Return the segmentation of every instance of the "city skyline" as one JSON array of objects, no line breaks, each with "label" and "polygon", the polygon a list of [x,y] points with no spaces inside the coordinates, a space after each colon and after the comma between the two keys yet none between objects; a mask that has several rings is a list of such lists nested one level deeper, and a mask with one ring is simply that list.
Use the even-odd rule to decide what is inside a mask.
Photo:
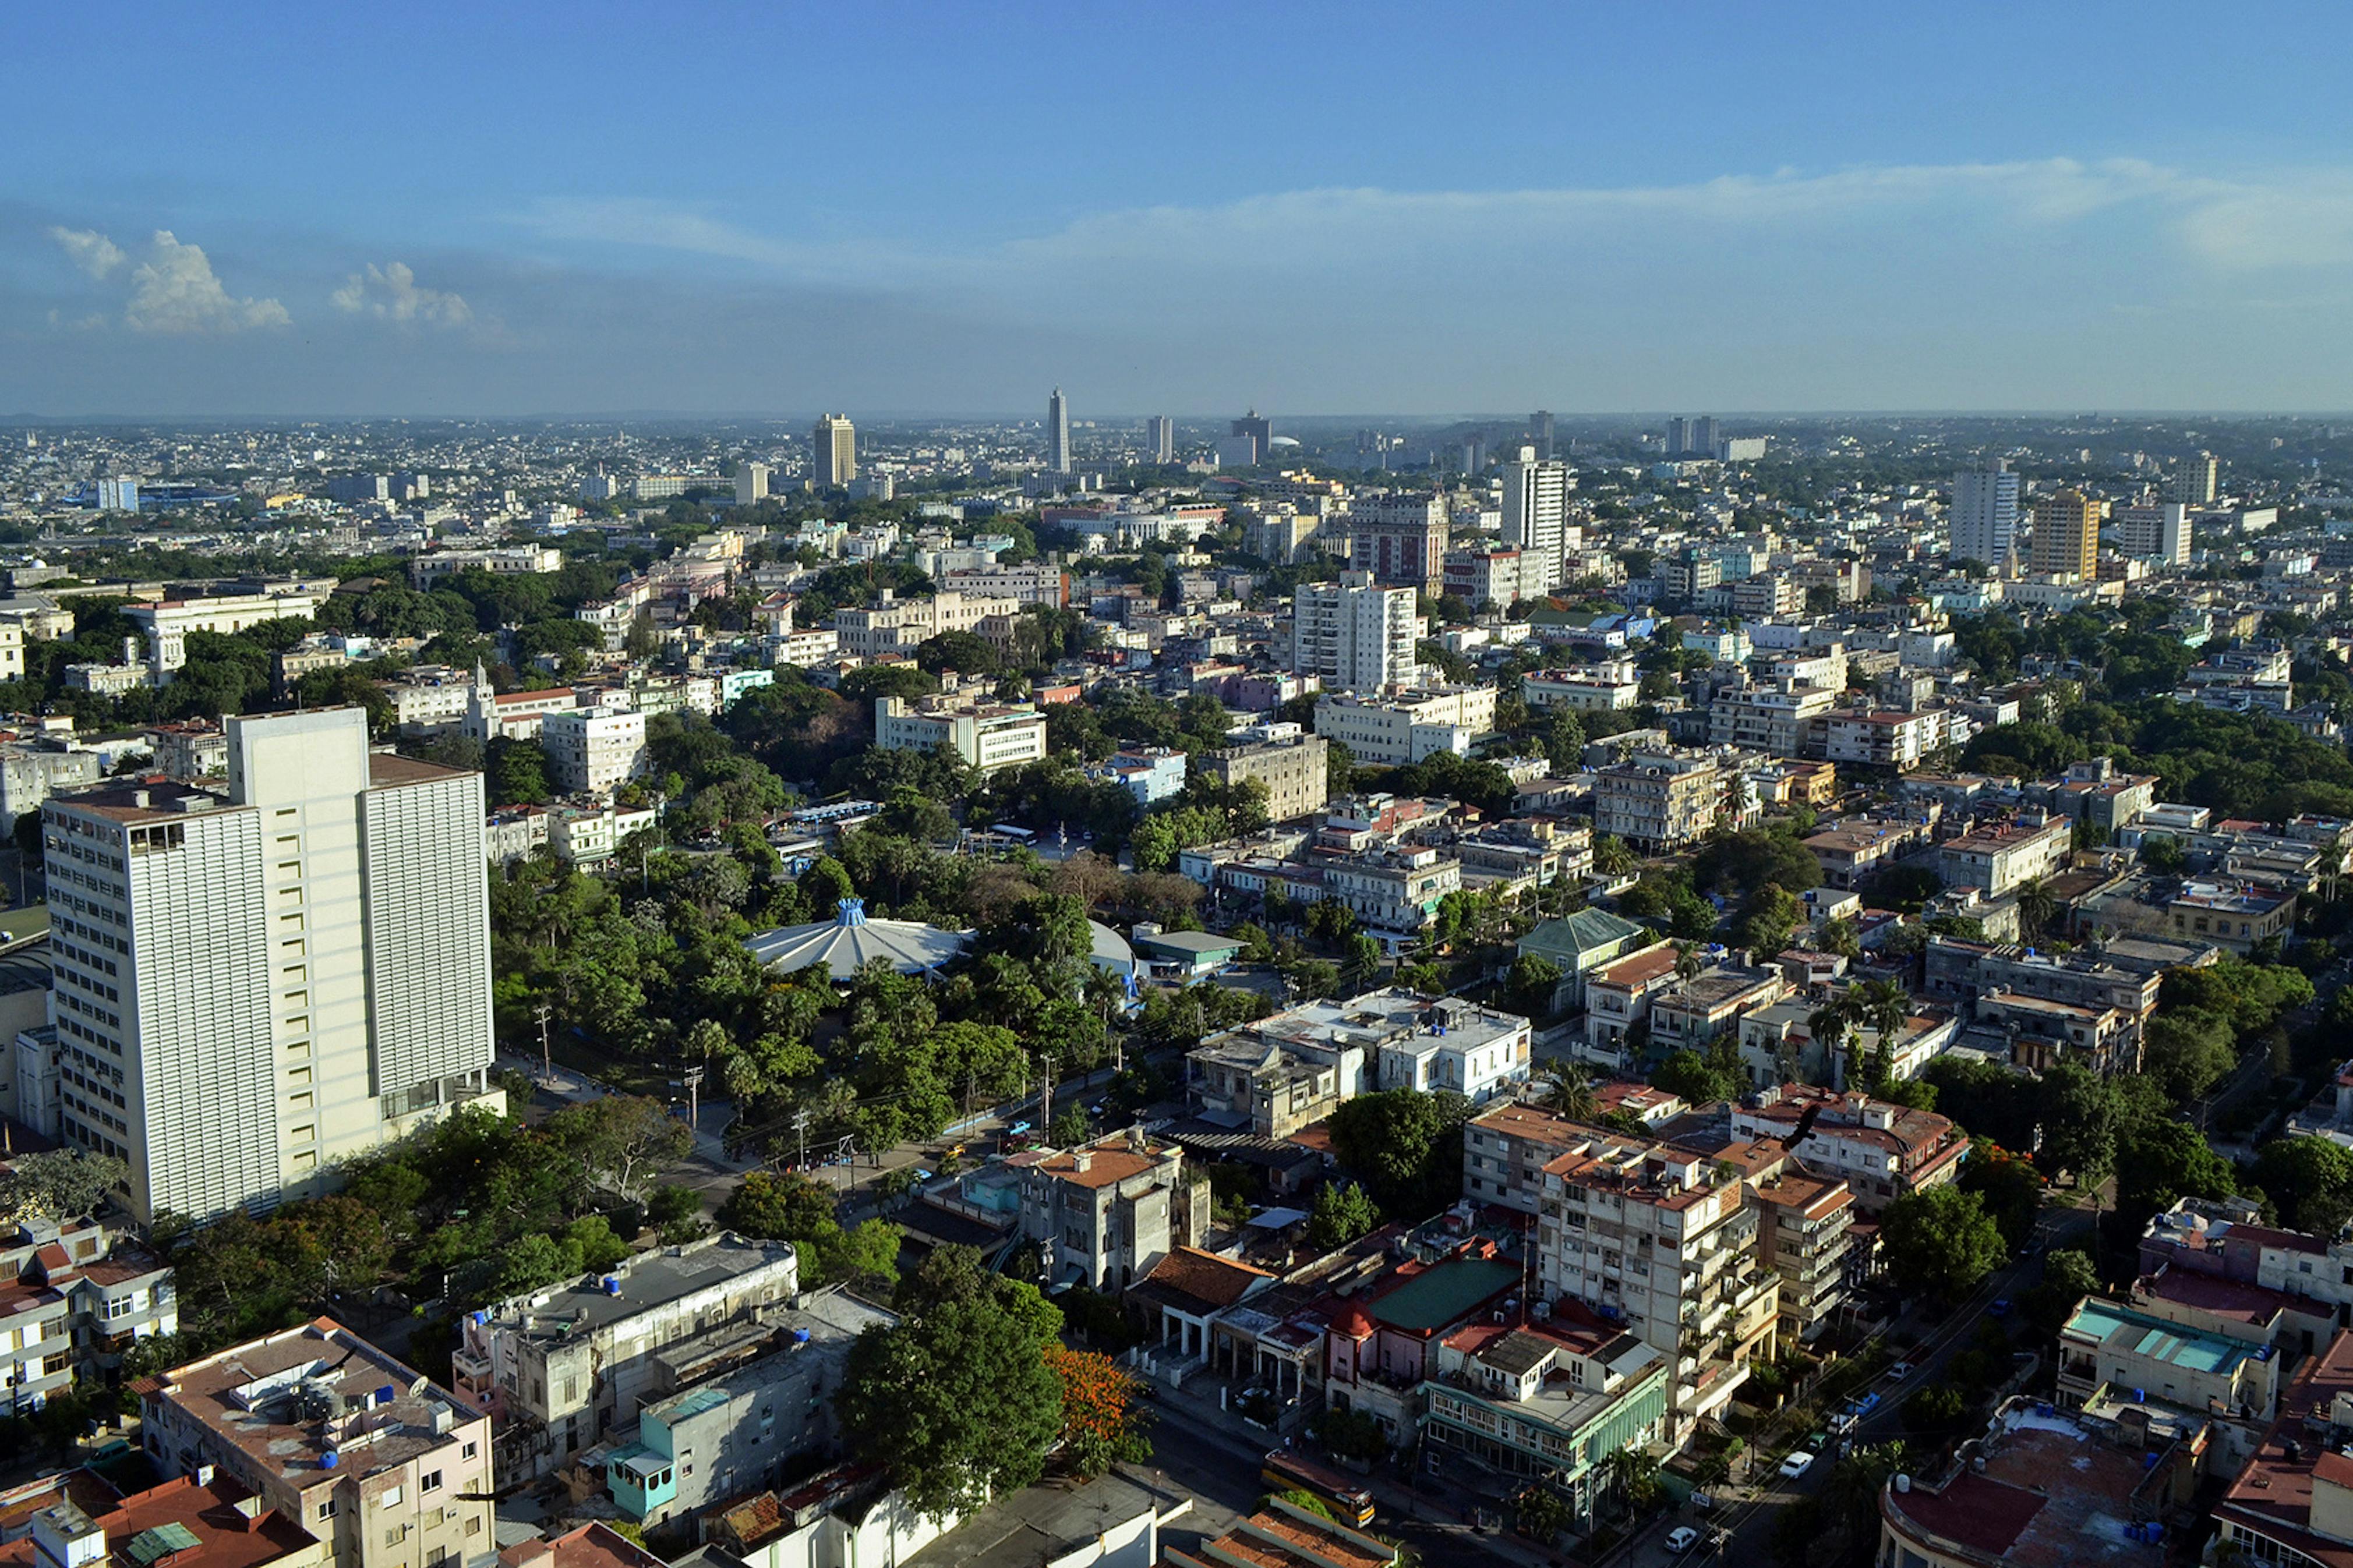
[{"label": "city skyline", "polygon": [[[1725,17],[1505,10],[1446,50],[1416,47],[1409,16],[1303,8],[1250,22],[1261,47],[1237,63],[1209,26],[1172,30],[1140,16],[1063,28],[1047,5],[938,18],[894,10],[783,18],[666,17],[659,49],[626,13],[551,45],[544,15],[423,6],[396,21],[254,5],[228,30],[150,6],[111,70],[107,114],[85,112],[99,22],[71,14],[27,18],[5,66],[0,121],[19,158],[0,212],[0,412],[58,416],[550,416],[628,410],[691,415],[815,408],[969,415],[1036,407],[1037,389],[1060,383],[1085,409],[1240,406],[1426,415],[1462,409],[2326,411],[2353,406],[2353,375],[2328,346],[2353,328],[2353,145],[2320,105],[2352,20],[2306,15],[2293,56],[2263,50],[2264,29],[2194,27],[2204,92],[2145,93],[2194,31],[2187,8],[2088,6],[2060,16],[1990,5],[1921,19],[1841,6],[1761,37]],[[740,135],[723,100],[680,116],[703,58],[752,61],[763,95],[797,103],[826,142]],[[185,86],[211,73],[270,83],[270,114],[189,116]],[[1493,92],[1504,60],[1556,58],[1584,110],[1565,123],[1549,95]],[[1163,71],[1201,83],[1203,112],[1172,133],[1141,89]],[[1395,125],[1315,112],[1377,85],[1396,104]],[[1299,111],[1271,135],[1250,112],[1277,85]],[[405,110],[393,120],[348,112],[354,81]],[[1038,160],[1039,139],[1077,113],[1092,130]],[[1992,76],[1948,62],[1999,38]],[[2087,66],[2080,92],[2042,90],[2069,61]],[[2258,125],[2234,110],[2258,82],[2268,110]],[[1007,85],[974,113],[974,82]]]}]

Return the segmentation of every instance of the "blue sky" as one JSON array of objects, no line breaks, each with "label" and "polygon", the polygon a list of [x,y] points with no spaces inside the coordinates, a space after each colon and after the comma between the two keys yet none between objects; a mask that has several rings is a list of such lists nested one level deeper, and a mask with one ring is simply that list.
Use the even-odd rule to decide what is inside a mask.
[{"label": "blue sky", "polygon": [[2252,5],[120,5],[17,7],[0,26],[0,413],[203,415],[1028,411],[1060,382],[1080,417],[1261,407],[1299,414],[1698,409],[2348,409],[2353,395],[2353,133],[2343,83],[2353,8]]}]

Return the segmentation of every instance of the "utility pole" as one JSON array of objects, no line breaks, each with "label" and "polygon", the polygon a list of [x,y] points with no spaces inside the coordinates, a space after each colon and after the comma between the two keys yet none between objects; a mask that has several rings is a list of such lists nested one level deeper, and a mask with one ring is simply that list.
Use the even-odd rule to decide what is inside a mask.
[{"label": "utility pole", "polygon": [[689,1123],[691,1133],[699,1144],[699,1087],[703,1079],[704,1068],[700,1065],[685,1068],[682,1076],[689,1100]]},{"label": "utility pole", "polygon": [[543,1002],[534,1006],[534,1017],[542,1035],[543,1051],[543,1081],[553,1083],[552,1055],[549,1030],[549,1022],[552,1011],[551,1005]]},{"label": "utility pole", "polygon": [[792,1119],[792,1126],[797,1137],[798,1155],[798,1168],[805,1171],[807,1164],[807,1134],[810,1122],[810,1114],[807,1106],[797,1109]]},{"label": "utility pole", "polygon": [[1044,1058],[1044,1076],[1040,1099],[1038,1129],[1041,1144],[1050,1142],[1052,1111],[1051,1100],[1053,1089],[1053,1060],[1050,1056]]}]

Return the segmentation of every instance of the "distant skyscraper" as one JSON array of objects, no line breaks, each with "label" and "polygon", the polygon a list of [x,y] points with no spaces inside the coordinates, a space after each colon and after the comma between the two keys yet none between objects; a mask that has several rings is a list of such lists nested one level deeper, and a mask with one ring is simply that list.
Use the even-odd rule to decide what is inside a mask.
[{"label": "distant skyscraper", "polygon": [[1965,470],[1955,475],[1949,519],[1949,560],[1974,560],[1998,571],[2013,554],[2019,510],[2020,476],[2008,470],[2005,461],[1996,457],[1982,469]]},{"label": "distant skyscraper", "polygon": [[1565,567],[1567,465],[1538,458],[1533,447],[1521,447],[1516,459],[1503,466],[1504,489],[1502,521],[1504,540],[1536,561],[1536,570],[1524,578],[1527,593],[1552,588],[1565,580]]},{"label": "distant skyscraper", "polygon": [[1067,474],[1072,472],[1071,444],[1067,404],[1060,388],[1055,387],[1050,395],[1048,416],[1048,468],[1056,474]]},{"label": "distant skyscraper", "polygon": [[135,479],[107,478],[99,479],[96,486],[97,506],[100,511],[122,511],[136,512],[139,509],[139,485]]},{"label": "distant skyscraper", "polygon": [[1272,434],[1271,419],[1257,416],[1253,407],[1245,416],[1233,420],[1229,428],[1233,437],[1249,439],[1252,444],[1251,463],[1263,462],[1268,458]]},{"label": "distant skyscraper", "polygon": [[1715,417],[1704,416],[1694,420],[1689,428],[1688,451],[1703,458],[1715,458],[1719,437],[1718,423]]},{"label": "distant skyscraper", "polygon": [[1555,426],[1553,415],[1549,411],[1538,410],[1531,416],[1529,425],[1531,440],[1539,459],[1549,461],[1555,455]]},{"label": "distant skyscraper", "polygon": [[1673,416],[1667,421],[1663,452],[1670,457],[1681,456],[1690,450],[1690,438],[1689,421],[1683,416]]},{"label": "distant skyscraper", "polygon": [[2088,580],[2097,577],[2098,502],[2072,488],[2038,500],[2033,506],[2033,534],[2030,561],[2033,572],[2070,574]]},{"label": "distant skyscraper", "polygon": [[130,1208],[143,1221],[164,1208],[196,1218],[274,1205],[287,1191],[314,1190],[340,1163],[392,1142],[486,1091],[493,1048],[481,775],[370,752],[365,711],[344,708],[227,720],[227,788],[125,780],[44,803],[42,826],[52,866],[72,861],[79,895],[49,950],[58,996],[49,1135],[127,1161]]},{"label": "distant skyscraper", "polygon": [[1299,584],[1293,596],[1293,672],[1321,676],[1326,687],[1372,692],[1393,684],[1409,684],[1419,677],[1415,647],[1419,626],[1415,587],[1376,585],[1370,572],[1348,571],[1337,582]]},{"label": "distant skyscraper", "polygon": [[2117,509],[2116,515],[2117,552],[2126,556],[2157,561],[2165,564],[2180,565],[2188,563],[2191,531],[2187,515],[2187,505],[2180,501],[2146,501]]},{"label": "distant skyscraper", "polygon": [[1173,419],[1165,416],[1155,416],[1149,418],[1146,425],[1146,444],[1152,454],[1152,461],[1165,465],[1174,462],[1175,444],[1175,430]]},{"label": "distant skyscraper", "polygon": [[768,497],[771,471],[767,464],[747,461],[738,466],[734,482],[736,501],[740,505],[750,505]]},{"label": "distant skyscraper", "polygon": [[813,430],[812,478],[819,488],[844,488],[856,477],[855,436],[853,422],[839,414],[821,416]]},{"label": "distant skyscraper", "polygon": [[2201,506],[2213,504],[2219,493],[2219,464],[2211,452],[2201,451],[2191,458],[2183,459],[2178,469],[2174,484],[2174,499],[2188,504]]}]

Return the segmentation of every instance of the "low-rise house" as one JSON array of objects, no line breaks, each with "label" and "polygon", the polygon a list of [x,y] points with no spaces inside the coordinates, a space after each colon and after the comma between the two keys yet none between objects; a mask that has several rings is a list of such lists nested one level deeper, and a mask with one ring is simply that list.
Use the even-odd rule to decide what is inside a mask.
[{"label": "low-rise house", "polygon": [[1666,1431],[1671,1374],[1669,1358],[1631,1333],[1586,1316],[1550,1313],[1535,1321],[1469,1323],[1441,1340],[1420,1393],[1425,1414],[1420,1434],[1432,1450],[1466,1456],[1486,1472],[1548,1484],[1580,1515],[1589,1515],[1609,1476],[1610,1456],[1621,1450],[1647,1450]]},{"label": "low-rise house", "polygon": [[1602,964],[1622,955],[1650,937],[1649,929],[1600,910],[1586,909],[1544,922],[1519,939],[1515,948],[1519,956],[1535,956],[1553,964],[1562,974],[1555,987],[1549,1010],[1554,1013],[1572,1013],[1584,1008],[1586,977]]},{"label": "low-rise house", "polygon": [[1803,847],[1815,857],[1825,884],[1833,889],[1849,890],[1860,889],[1906,854],[1928,842],[1934,823],[1916,814],[1907,818],[1864,817],[1847,820],[1806,837]]},{"label": "low-rise house", "polygon": [[751,1240],[728,1232],[696,1242],[633,1256],[612,1272],[533,1291],[466,1315],[452,1362],[457,1392],[496,1422],[500,1484],[510,1487],[549,1474],[576,1453],[632,1426],[642,1404],[673,1391],[675,1374],[662,1358],[666,1346],[689,1335],[750,1324],[793,1301],[799,1289],[798,1262],[790,1243]]},{"label": "low-rise house", "polygon": [[2318,1564],[2337,1568],[2353,1559],[2353,1462],[2342,1451],[2353,1438],[2353,1333],[2338,1331],[2321,1354],[2306,1360],[2279,1402],[2278,1415],[2212,1511],[2217,1529],[2213,1560],[2274,1564]]},{"label": "low-rise house", "polygon": [[326,1541],[334,1568],[429,1568],[439,1563],[480,1562],[493,1551],[491,1422],[443,1389],[331,1320],[322,1318],[138,1381],[144,1453],[160,1476],[231,1479],[276,1514]]},{"label": "low-rise house", "polygon": [[1273,1495],[1262,1508],[1196,1552],[1165,1545],[1159,1560],[1169,1568],[1394,1568],[1404,1559],[1398,1547]]},{"label": "low-rise house", "polygon": [[16,1223],[0,1247],[0,1362],[6,1383],[9,1413],[20,1415],[40,1408],[50,1395],[70,1389],[77,1381],[101,1382],[120,1366],[123,1353],[139,1340],[177,1333],[177,1301],[173,1268],[130,1237],[93,1219],[62,1226],[36,1215]]},{"label": "low-rise house", "polygon": [[2006,821],[1982,826],[1944,842],[1938,848],[1939,874],[1948,888],[1975,887],[1990,899],[2000,899],[2026,882],[2048,877],[2064,864],[2072,845],[2072,826],[2067,820],[2034,808]]},{"label": "low-rise house", "polygon": [[[2299,1317],[2322,1320],[2327,1327],[2340,1326],[2353,1310],[2353,1239],[2334,1240],[2263,1224],[2260,1209],[2248,1200],[2185,1198],[2150,1220],[2139,1243],[2137,1267],[2142,1278],[2198,1279],[2275,1291],[2306,1305]],[[2300,1342],[2286,1347],[2308,1352],[2315,1348],[2307,1322],[2296,1322]]]},{"label": "low-rise house", "polygon": [[1779,969],[1720,964],[1659,993],[1651,1003],[1651,1033],[1655,1046],[1700,1048],[1720,1035],[1736,1032],[1744,1015],[1775,1003],[1789,992],[1788,977]]},{"label": "low-rise house", "polygon": [[1154,1140],[1139,1128],[1067,1151],[1036,1151],[1015,1155],[1006,1162],[1018,1180],[1020,1234],[1041,1246],[1050,1284],[1079,1283],[1099,1290],[1124,1290],[1153,1271],[1172,1247],[1202,1237],[1208,1226],[1208,1183],[1187,1181],[1180,1147]]},{"label": "low-rise house", "polygon": [[87,1488],[107,1493],[103,1501],[91,1496],[87,1506],[62,1491],[36,1510],[0,1543],[0,1568],[324,1568],[331,1560],[323,1529],[315,1531],[273,1509],[260,1497],[231,1479],[184,1475],[123,1497],[92,1474],[83,1471]]},{"label": "low-rise house", "polygon": [[2136,1404],[2158,1403],[2195,1415],[2267,1422],[2275,1411],[2280,1358],[2273,1346],[2204,1331],[2111,1302],[2089,1298],[2080,1303],[2059,1333],[2056,1383],[2058,1404],[2072,1410],[2095,1404],[2104,1394],[2117,1394]]},{"label": "low-rise house", "polygon": [[646,1525],[698,1514],[712,1504],[779,1484],[788,1468],[832,1452],[839,1442],[831,1414],[831,1396],[840,1383],[850,1346],[864,1329],[894,1323],[895,1317],[836,1289],[814,1295],[798,1307],[758,1325],[776,1349],[640,1410],[635,1441],[607,1457],[605,1472],[609,1493],[627,1517]]},{"label": "low-rise house", "polygon": [[2293,889],[2252,883],[2192,881],[2185,884],[2166,909],[2171,931],[2176,938],[2204,939],[2243,957],[2266,941],[2281,937],[2292,928],[2298,896]]},{"label": "low-rise house", "polygon": [[1677,983],[1678,949],[1663,940],[1605,963],[1590,972],[1586,984],[1587,1008],[1581,1058],[1620,1070],[1627,1065],[1629,1034],[1640,1024],[1647,1029],[1653,999]]}]

